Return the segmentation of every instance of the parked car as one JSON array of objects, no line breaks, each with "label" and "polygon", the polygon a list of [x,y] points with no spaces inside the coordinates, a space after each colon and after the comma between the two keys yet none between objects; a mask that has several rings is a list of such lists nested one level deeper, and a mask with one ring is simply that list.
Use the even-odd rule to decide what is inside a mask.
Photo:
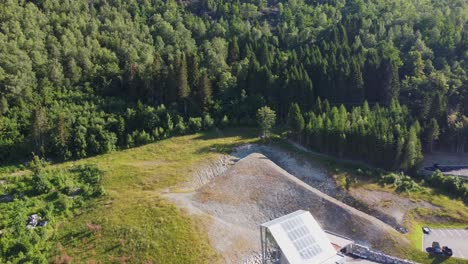
[{"label": "parked car", "polygon": [[452,249],[448,248],[450,247],[444,246],[443,245],[442,250],[443,254],[450,257],[453,254]]},{"label": "parked car", "polygon": [[431,231],[429,227],[425,226],[422,228],[423,233],[428,234],[430,234]]},{"label": "parked car", "polygon": [[439,242],[434,241],[432,244],[433,253],[438,254],[443,254],[442,248],[441,247],[439,243]]}]

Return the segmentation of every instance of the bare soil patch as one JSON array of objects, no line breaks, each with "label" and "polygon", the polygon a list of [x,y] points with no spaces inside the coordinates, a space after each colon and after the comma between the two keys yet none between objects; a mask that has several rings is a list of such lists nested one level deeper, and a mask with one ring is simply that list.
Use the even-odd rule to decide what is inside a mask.
[{"label": "bare soil patch", "polygon": [[[322,225],[324,229],[347,236],[359,242],[390,253],[395,253],[396,237],[399,244],[404,245],[409,243],[398,234],[392,227],[377,219],[343,203],[324,193],[333,194],[337,189],[333,179],[327,175],[325,170],[319,166],[296,159],[289,154],[268,146],[247,145],[237,149],[231,156],[222,156],[216,164],[212,162],[207,166],[215,169],[201,168],[195,176],[193,182],[185,185],[179,193],[167,193],[165,196],[192,215],[196,215],[197,219],[204,218],[203,228],[208,231],[210,242],[222,257],[222,263],[259,263],[259,224],[299,209],[309,210]],[[271,160],[275,160],[286,168],[297,173],[298,178],[294,177]],[[309,182],[317,184],[317,188],[310,187]],[[255,151],[265,152],[269,157],[259,153]],[[298,179],[308,180],[308,184]]]},{"label": "bare soil patch", "polygon": [[358,200],[364,203],[375,210],[384,217],[390,217],[393,218],[385,222],[389,223],[393,222],[397,225],[403,225],[405,218],[406,214],[413,209],[418,208],[425,208],[436,209],[437,207],[427,202],[423,201],[413,201],[407,198],[400,196],[397,194],[376,190],[371,190],[364,188],[350,188],[349,194]]}]

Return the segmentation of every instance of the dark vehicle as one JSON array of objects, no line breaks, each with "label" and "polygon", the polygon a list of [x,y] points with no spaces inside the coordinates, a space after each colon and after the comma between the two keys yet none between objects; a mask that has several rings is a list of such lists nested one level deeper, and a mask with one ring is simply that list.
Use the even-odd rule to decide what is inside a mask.
[{"label": "dark vehicle", "polygon": [[422,228],[423,233],[426,234],[430,234],[431,231],[429,227],[425,226]]},{"label": "dark vehicle", "polygon": [[432,244],[432,247],[433,253],[438,254],[443,254],[442,249],[439,243],[439,242],[434,241]]},{"label": "dark vehicle", "polygon": [[443,254],[450,257],[453,254],[452,249],[448,248],[450,247],[444,246],[443,245],[442,250]]}]

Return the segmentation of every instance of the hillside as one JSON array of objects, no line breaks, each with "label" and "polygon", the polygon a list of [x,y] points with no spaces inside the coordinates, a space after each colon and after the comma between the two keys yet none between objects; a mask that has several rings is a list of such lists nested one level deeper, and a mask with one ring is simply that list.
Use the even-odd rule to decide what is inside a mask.
[{"label": "hillside", "polygon": [[[391,185],[380,186],[380,172],[365,169],[367,177],[360,176],[362,169],[352,169],[341,163],[329,164],[320,158],[307,153],[288,150],[281,145],[245,145],[256,141],[250,130],[213,132],[173,138],[136,148],[85,159],[48,166],[36,176],[26,170],[0,175],[0,208],[4,213],[0,217],[0,245],[2,261],[34,260],[38,263],[55,262],[113,262],[140,263],[147,260],[157,264],[161,258],[167,263],[223,263],[226,258],[239,258],[254,255],[258,245],[256,224],[299,208],[309,208],[327,229],[341,233],[379,249],[416,259],[421,263],[432,263],[431,259],[420,251],[420,228],[422,224],[466,227],[468,211],[464,203],[425,187],[419,191],[399,192]],[[347,192],[340,184],[343,175],[357,177],[350,190],[350,195],[377,192],[386,193],[386,202],[368,205],[388,209],[389,202],[412,204],[431,203],[429,208],[413,208],[404,213],[404,225],[410,229],[410,234],[402,237],[390,225],[374,218],[372,211],[360,212],[334,199],[342,199]],[[87,190],[78,173],[92,164],[102,173],[98,196],[75,192],[73,186]],[[26,228],[27,216],[37,213],[49,221],[48,225],[30,230]],[[31,176],[52,184],[39,195],[28,190]],[[260,154],[248,155],[260,151],[283,166],[287,172]],[[409,244],[403,248],[393,243],[395,238]],[[14,201],[4,201],[5,194],[13,196]],[[465,263],[452,259],[446,263]],[[312,185],[306,185],[295,176]],[[50,201],[56,205],[50,210]],[[383,237],[395,237],[389,241]]]},{"label": "hillside", "polygon": [[[1,0],[0,9],[0,263],[197,263],[220,263],[231,255],[239,260],[255,247],[246,246],[237,252],[226,252],[222,245],[213,243],[205,217],[225,224],[246,233],[260,222],[301,208],[321,212],[317,217],[325,226],[378,248],[423,262],[441,262],[420,252],[420,229],[423,225],[467,227],[468,182],[459,177],[443,174],[436,166],[422,175],[421,165],[465,163],[468,151],[468,0],[205,0],[198,1],[150,0]],[[243,214],[247,222],[231,224],[203,206],[217,202],[220,210]],[[269,186],[279,196],[272,196],[254,188],[256,176],[277,183]],[[279,210],[272,201],[283,199],[292,203]],[[457,164],[461,170],[449,173],[465,173],[468,164]],[[406,228],[410,234],[402,236],[392,231]],[[331,213],[313,205],[319,203],[333,209]],[[225,234],[224,225],[219,225],[215,231]],[[394,239],[400,239],[407,249],[398,246]],[[258,153],[238,162],[252,153],[251,145]],[[237,200],[245,209],[229,203]]]},{"label": "hillside", "polygon": [[[23,175],[29,175],[28,171],[0,176],[0,196],[19,190],[13,195],[14,201],[5,203],[0,201],[0,232],[0,262],[21,263],[25,261],[37,261],[34,263],[67,263],[70,259],[74,263],[98,262],[103,263],[141,263],[145,261],[161,263],[157,260],[165,259],[164,263],[211,263],[216,256],[207,241],[206,235],[195,227],[196,220],[190,219],[176,207],[161,196],[165,189],[190,179],[190,175],[200,162],[206,162],[219,156],[219,152],[230,151],[233,147],[254,140],[246,130],[234,130],[232,134],[219,137],[216,133],[202,134],[175,138],[129,150],[116,152],[87,159],[50,166],[47,170],[52,171],[77,167],[81,164],[94,164],[102,173],[102,184],[105,194],[99,197],[69,206],[68,212],[64,214],[62,207],[55,207],[56,212],[47,214],[43,213],[51,200],[22,190],[24,184]],[[27,217],[38,212],[49,221],[48,225],[30,230],[26,228]],[[56,184],[45,195],[52,198],[60,192]],[[67,195],[58,196],[66,202],[71,200]],[[20,240],[17,232],[21,232]]]},{"label": "hillside", "polygon": [[464,0],[448,1],[411,0],[373,1],[366,0],[246,1],[235,2],[220,0],[198,1],[80,1],[53,0],[29,1],[7,0],[0,9],[0,162],[14,162],[30,160],[32,152],[56,160],[77,159],[135,146],[177,135],[192,133],[218,125],[254,125],[254,112],[266,104],[277,112],[280,123],[284,123],[290,103],[298,103],[306,118],[311,146],[322,151],[341,156],[355,155],[378,166],[394,170],[412,170],[421,159],[421,149],[430,150],[434,147],[463,152],[467,141],[467,19],[468,4]]}]

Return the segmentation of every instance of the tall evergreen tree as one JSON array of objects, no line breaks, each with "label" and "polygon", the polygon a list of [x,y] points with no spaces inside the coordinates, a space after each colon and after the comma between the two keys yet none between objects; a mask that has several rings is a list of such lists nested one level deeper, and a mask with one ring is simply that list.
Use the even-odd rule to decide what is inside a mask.
[{"label": "tall evergreen tree", "polygon": [[183,101],[184,107],[184,113],[186,117],[187,115],[187,100],[190,94],[190,87],[188,81],[187,64],[185,55],[182,55],[179,62],[177,74],[177,78],[178,94],[182,101]]},{"label": "tall evergreen tree", "polygon": [[48,129],[48,119],[46,110],[42,107],[38,107],[34,112],[31,130],[32,137],[35,148],[35,150],[40,152],[41,155],[44,155],[45,151],[46,137]]},{"label": "tall evergreen tree", "polygon": [[301,142],[302,134],[305,124],[304,118],[301,112],[301,110],[298,104],[296,103],[292,103],[289,110],[288,117],[288,126],[291,132],[298,138],[299,142]]},{"label": "tall evergreen tree", "polygon": [[432,118],[429,123],[427,128],[426,129],[426,139],[427,149],[430,154],[433,150],[434,141],[438,139],[440,134],[440,129],[437,120],[434,118]]},{"label": "tall evergreen tree", "polygon": [[212,92],[213,94],[211,80],[209,79],[208,74],[206,70],[204,70],[201,75],[200,80],[199,88],[200,90],[200,96],[201,104],[203,109],[201,110],[205,111],[209,110],[209,108],[212,102]]}]

